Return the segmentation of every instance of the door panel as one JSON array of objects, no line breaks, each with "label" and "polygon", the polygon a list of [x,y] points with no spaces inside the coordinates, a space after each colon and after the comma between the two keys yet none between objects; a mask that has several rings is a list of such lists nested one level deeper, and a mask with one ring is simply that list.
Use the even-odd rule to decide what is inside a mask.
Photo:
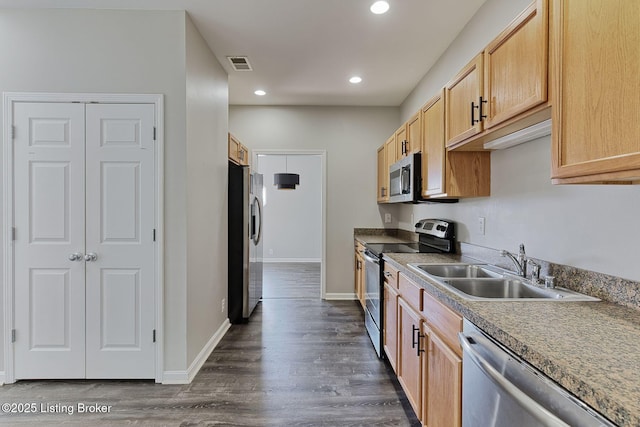
[{"label": "door panel", "polygon": [[136,269],[103,269],[101,280],[101,317],[100,321],[102,328],[100,332],[101,339],[100,348],[103,350],[128,348],[137,350],[141,347],[140,342],[140,327],[139,323],[141,315],[140,310],[140,271]]},{"label": "door panel", "polygon": [[124,244],[129,243],[140,244],[140,170],[140,162],[102,162],[100,171],[101,195],[101,206],[100,243]]},{"label": "door panel", "polygon": [[69,290],[69,269],[32,269],[30,273],[29,290],[29,305],[31,309],[31,330],[29,348],[36,351],[49,350],[58,350],[70,351],[70,346],[68,328],[70,307],[68,298]]},{"label": "door panel", "polygon": [[97,254],[96,261],[87,261],[87,329],[96,333],[87,334],[87,378],[155,378],[153,333],[155,322],[154,262],[153,231],[155,226],[154,187],[155,148],[153,139],[154,105],[88,104],[87,109],[86,168],[87,202],[86,251]]},{"label": "door panel", "polygon": [[14,350],[16,379],[45,378],[83,378],[85,374],[85,320],[84,261],[70,261],[69,254],[84,253],[84,208],[85,204],[84,155],[85,118],[83,104],[35,103],[15,103],[14,108],[14,165],[15,199],[14,203],[16,236],[14,244],[15,269],[14,292],[16,340]]}]

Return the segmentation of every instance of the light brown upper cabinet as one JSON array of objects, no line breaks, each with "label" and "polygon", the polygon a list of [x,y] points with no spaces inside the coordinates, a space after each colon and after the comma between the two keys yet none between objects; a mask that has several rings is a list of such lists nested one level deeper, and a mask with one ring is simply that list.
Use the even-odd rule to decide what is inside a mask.
[{"label": "light brown upper cabinet", "polygon": [[389,166],[401,158],[397,156],[396,143],[396,133],[387,140],[385,144],[386,158],[386,174],[388,174],[388,170]]},{"label": "light brown upper cabinet", "polygon": [[[407,127],[405,122],[396,132],[395,135],[395,147],[396,153],[394,157],[397,160],[402,159],[406,155],[405,148],[408,143],[407,139]],[[392,164],[393,162],[389,163]]]},{"label": "light brown upper cabinet", "polygon": [[445,87],[446,121],[445,134],[447,147],[455,144],[481,132],[483,128],[482,120],[486,111],[486,102],[483,96],[483,55],[479,54],[460,71]]},{"label": "light brown upper cabinet", "polygon": [[389,174],[387,165],[386,152],[386,142],[377,151],[377,202],[382,203],[387,202],[389,198],[389,182]]},{"label": "light brown upper cabinet", "polygon": [[395,162],[412,153],[419,152],[421,148],[421,134],[420,115],[419,112],[415,114],[396,131],[395,136],[396,153],[395,158]]},{"label": "light brown upper cabinet", "polygon": [[599,0],[570,1],[566,0],[551,0],[550,34],[553,117],[552,142],[552,176],[554,184],[618,182],[636,182],[640,180],[640,3],[636,0],[605,1]]},{"label": "light brown upper cabinet", "polygon": [[445,105],[444,92],[441,92],[425,104],[421,109],[422,141],[422,195],[426,198],[454,198],[490,196],[490,152],[463,151],[447,152],[445,145]]},{"label": "light brown upper cabinet", "polygon": [[548,99],[548,13],[547,0],[534,0],[526,9],[479,54],[446,85],[446,139],[448,149],[463,150],[483,150],[484,143],[517,131],[550,118],[551,114]]},{"label": "light brown upper cabinet", "polygon": [[490,128],[547,101],[548,41],[548,15],[547,0],[536,0],[531,4],[496,38],[484,50],[484,89],[488,103],[484,109],[487,117],[483,119],[485,129]]},{"label": "light brown upper cabinet", "polygon": [[244,166],[249,164],[249,149],[236,139],[233,135],[229,133],[228,136],[228,158],[233,162],[239,165]]}]

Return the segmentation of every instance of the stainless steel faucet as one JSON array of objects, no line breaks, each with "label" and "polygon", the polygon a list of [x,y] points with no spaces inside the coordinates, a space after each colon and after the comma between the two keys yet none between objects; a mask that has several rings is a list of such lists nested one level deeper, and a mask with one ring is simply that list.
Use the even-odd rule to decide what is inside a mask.
[{"label": "stainless steel faucet", "polygon": [[527,261],[524,244],[520,244],[519,251],[517,258],[512,255],[512,254],[505,250],[501,250],[501,255],[507,257],[512,260],[515,266],[516,266],[516,270],[517,274],[521,276],[526,278]]}]

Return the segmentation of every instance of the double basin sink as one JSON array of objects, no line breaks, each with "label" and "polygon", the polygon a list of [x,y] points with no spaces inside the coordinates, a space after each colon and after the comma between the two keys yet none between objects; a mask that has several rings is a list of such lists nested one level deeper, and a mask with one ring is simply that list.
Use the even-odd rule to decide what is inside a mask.
[{"label": "double basin sink", "polygon": [[544,288],[536,286],[528,280],[495,266],[483,264],[452,263],[448,264],[426,264],[415,263],[407,265],[418,274],[432,279],[463,298],[473,300],[511,301],[515,300],[538,301],[599,301],[599,299],[563,288]]}]

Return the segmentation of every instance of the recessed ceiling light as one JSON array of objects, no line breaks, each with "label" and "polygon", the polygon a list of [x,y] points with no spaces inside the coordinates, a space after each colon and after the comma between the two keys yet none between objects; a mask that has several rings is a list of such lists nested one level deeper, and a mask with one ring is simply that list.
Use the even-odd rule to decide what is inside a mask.
[{"label": "recessed ceiling light", "polygon": [[349,81],[350,83],[355,84],[360,83],[362,80],[362,78],[358,76],[354,76],[349,79]]},{"label": "recessed ceiling light", "polygon": [[382,14],[386,13],[389,9],[389,3],[385,1],[377,1],[371,5],[370,9],[372,13],[377,14]]},{"label": "recessed ceiling light", "polygon": [[262,96],[266,95],[266,92],[263,90],[256,90],[254,93],[255,95]]}]

